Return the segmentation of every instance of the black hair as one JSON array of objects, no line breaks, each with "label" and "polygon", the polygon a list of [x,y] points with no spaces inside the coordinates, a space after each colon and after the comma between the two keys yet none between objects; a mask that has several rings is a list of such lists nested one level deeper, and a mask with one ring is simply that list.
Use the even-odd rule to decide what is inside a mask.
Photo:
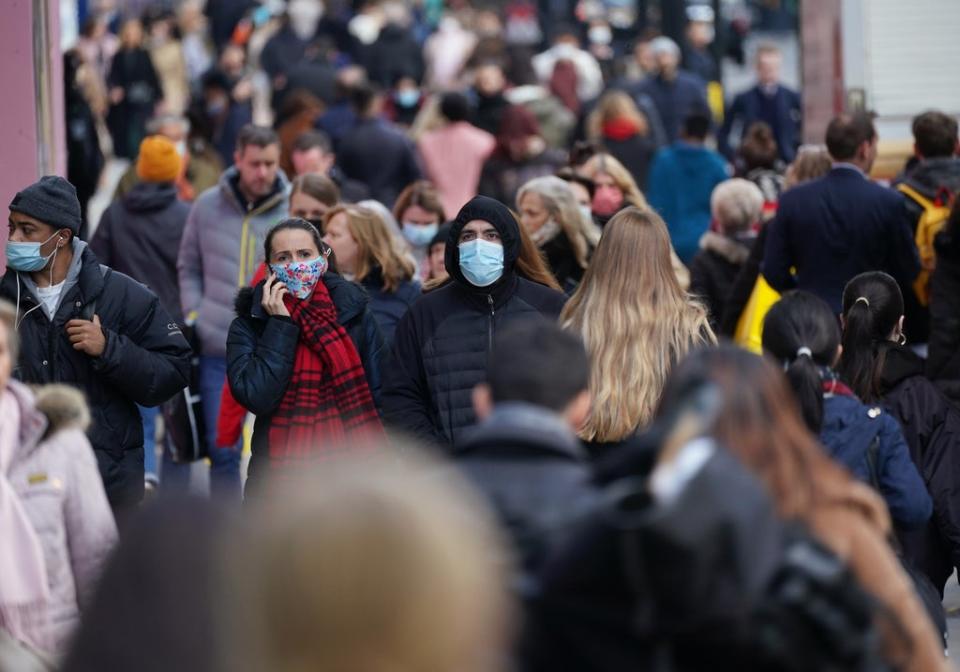
[{"label": "black hair", "polygon": [[350,91],[349,95],[352,109],[362,118],[368,114],[375,99],[378,94],[378,90],[370,82],[359,83]]},{"label": "black hair", "polygon": [[829,123],[826,134],[826,145],[829,153],[834,160],[845,161],[855,158],[859,147],[865,142],[871,141],[877,136],[871,115],[865,112],[857,112],[852,114],[843,114],[835,118]]},{"label": "black hair", "polygon": [[231,91],[232,86],[229,78],[223,71],[215,67],[207,71],[201,78],[201,88],[205,91],[213,89],[221,90],[228,93]]},{"label": "black hair", "polygon": [[877,402],[880,397],[880,378],[883,370],[888,340],[904,313],[904,300],[897,282],[888,274],[881,272],[866,272],[855,277],[847,283],[843,293],[843,316],[844,322],[842,343],[843,349],[838,371],[843,379],[864,402]]},{"label": "black hair", "polygon": [[569,167],[576,168],[583,166],[592,157],[601,151],[600,145],[592,141],[581,140],[574,142],[570,150],[568,163]]},{"label": "black hair", "polygon": [[440,104],[440,112],[449,122],[458,122],[466,120],[469,116],[470,112],[470,106],[466,96],[458,92],[447,92],[441,97]]},{"label": "black hair", "polygon": [[794,291],[786,294],[770,310],[765,317],[762,334],[763,349],[783,364],[790,384],[793,389],[808,428],[817,435],[820,431],[823,418],[823,400],[821,367],[829,369],[833,364],[842,338],[836,317],[823,299],[805,291]]},{"label": "black hair", "polygon": [[709,133],[711,123],[711,119],[708,111],[704,110],[693,110],[683,119],[683,135],[686,137],[703,141]]},{"label": "black hair", "polygon": [[273,145],[279,145],[279,138],[276,132],[272,128],[251,124],[246,124],[241,129],[237,137],[236,148],[238,152],[243,153],[246,147],[253,146],[263,148]]},{"label": "black hair", "polygon": [[264,257],[265,263],[269,264],[270,257],[272,249],[272,241],[275,234],[280,231],[294,229],[306,231],[310,233],[317,248],[320,253],[327,256],[329,271],[337,272],[335,257],[331,248],[327,244],[323,242],[321,230],[314,224],[302,218],[288,218],[280,222],[270,229],[266,235],[264,242]]},{"label": "black hair", "polygon": [[332,152],[332,145],[330,139],[324,132],[317,130],[308,130],[300,134],[296,139],[292,147],[292,151],[308,151],[314,148],[319,148],[324,154],[328,154]]},{"label": "black hair", "polygon": [[556,411],[563,411],[589,384],[589,359],[582,341],[579,337],[542,318],[536,318],[515,323],[497,335],[488,365],[487,380],[495,403],[514,401],[524,402]]},{"label": "black hair", "polygon": [[924,158],[950,157],[956,153],[958,140],[958,124],[956,119],[942,112],[931,110],[914,117],[912,124],[912,131],[919,154]]}]

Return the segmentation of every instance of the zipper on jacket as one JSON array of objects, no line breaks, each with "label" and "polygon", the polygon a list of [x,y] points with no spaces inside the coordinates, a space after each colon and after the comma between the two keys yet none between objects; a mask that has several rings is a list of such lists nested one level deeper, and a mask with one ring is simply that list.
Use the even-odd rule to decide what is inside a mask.
[{"label": "zipper on jacket", "polygon": [[488,354],[493,352],[494,328],[495,310],[493,296],[489,294],[487,295],[488,305],[490,310],[488,318]]}]

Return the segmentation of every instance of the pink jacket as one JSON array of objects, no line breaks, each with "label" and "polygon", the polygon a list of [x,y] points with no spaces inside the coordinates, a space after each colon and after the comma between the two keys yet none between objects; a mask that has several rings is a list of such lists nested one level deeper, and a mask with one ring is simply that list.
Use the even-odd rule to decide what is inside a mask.
[{"label": "pink jacket", "polygon": [[93,451],[84,433],[89,417],[82,395],[72,388],[56,385],[39,388],[36,398],[28,387],[11,380],[8,385],[20,405],[22,422],[29,422],[31,436],[23,444],[10,469],[9,478],[39,538],[43,551],[50,597],[44,614],[29,614],[31,623],[24,624],[34,647],[58,657],[64,653],[82,610],[91,596],[104,564],[117,539],[117,530],[104,490]]},{"label": "pink jacket", "polygon": [[476,195],[483,166],[497,145],[494,136],[466,122],[457,122],[424,134],[419,140],[418,148],[426,174],[438,189],[447,218],[452,220],[462,207]]}]

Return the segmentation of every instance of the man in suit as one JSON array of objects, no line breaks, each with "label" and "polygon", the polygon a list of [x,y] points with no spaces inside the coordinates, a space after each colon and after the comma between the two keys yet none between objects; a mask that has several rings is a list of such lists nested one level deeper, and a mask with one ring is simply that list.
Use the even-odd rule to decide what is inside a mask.
[{"label": "man in suit", "polygon": [[726,114],[718,138],[719,150],[732,162],[735,157],[735,148],[730,145],[730,134],[736,126],[738,138],[743,137],[750,126],[757,121],[764,121],[772,128],[778,147],[779,157],[786,163],[792,163],[801,140],[801,127],[802,111],[800,94],[780,84],[782,57],[778,48],[770,44],[758,47],[756,55],[757,84],[750,89],[736,96]]},{"label": "man in suit", "polygon": [[907,221],[903,198],[896,192],[873,183],[867,176],[876,157],[877,135],[871,118],[863,113],[841,115],[830,122],[826,136],[827,149],[834,161],[832,169],[822,178],[797,186],[783,194],[776,217],[769,225],[762,268],[763,275],[772,287],[781,292],[794,288],[810,291],[827,301],[838,315],[841,311],[842,292],[847,282],[859,273],[880,270],[891,274],[906,292],[920,270],[918,254]]}]

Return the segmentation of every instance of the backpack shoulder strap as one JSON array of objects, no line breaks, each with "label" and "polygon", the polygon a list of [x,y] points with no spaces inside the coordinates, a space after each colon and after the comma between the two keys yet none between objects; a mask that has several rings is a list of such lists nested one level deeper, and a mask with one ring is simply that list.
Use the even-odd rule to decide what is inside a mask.
[{"label": "backpack shoulder strap", "polygon": [[921,194],[915,189],[905,183],[901,183],[897,185],[896,189],[916,202],[926,210],[934,207],[933,201],[932,201]]},{"label": "backpack shoulder strap", "polygon": [[[95,297],[94,299],[85,305],[81,311],[81,319],[88,321],[92,321],[96,312],[97,302]],[[105,280],[110,269],[102,264],[99,266],[101,275]]]}]

